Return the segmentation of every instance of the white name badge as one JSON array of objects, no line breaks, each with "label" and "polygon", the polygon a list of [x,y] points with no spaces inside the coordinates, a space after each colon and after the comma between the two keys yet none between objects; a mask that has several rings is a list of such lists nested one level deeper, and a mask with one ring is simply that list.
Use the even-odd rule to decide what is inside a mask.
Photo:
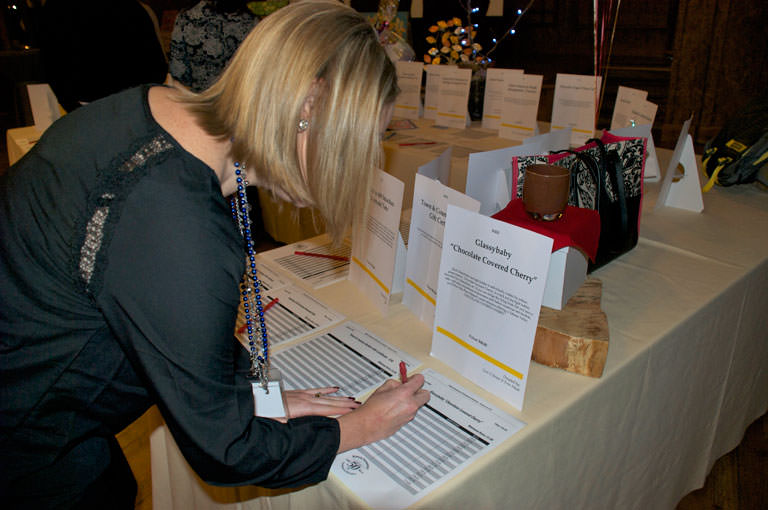
[{"label": "white name badge", "polygon": [[257,416],[271,418],[282,418],[287,417],[286,408],[282,391],[281,377],[279,371],[272,368],[266,390],[260,382],[252,382],[252,389],[254,400],[255,410],[254,414]]}]

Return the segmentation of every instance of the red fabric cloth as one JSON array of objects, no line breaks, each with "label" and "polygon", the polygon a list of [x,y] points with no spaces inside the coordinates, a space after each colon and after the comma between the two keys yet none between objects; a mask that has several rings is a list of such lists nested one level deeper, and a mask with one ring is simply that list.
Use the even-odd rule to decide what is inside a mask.
[{"label": "red fabric cloth", "polygon": [[541,234],[553,239],[553,252],[567,246],[572,246],[582,251],[593,261],[597,252],[600,234],[600,217],[597,211],[571,206],[567,206],[561,218],[550,222],[535,220],[527,214],[521,199],[513,199],[505,208],[492,216],[495,219],[509,223]]}]

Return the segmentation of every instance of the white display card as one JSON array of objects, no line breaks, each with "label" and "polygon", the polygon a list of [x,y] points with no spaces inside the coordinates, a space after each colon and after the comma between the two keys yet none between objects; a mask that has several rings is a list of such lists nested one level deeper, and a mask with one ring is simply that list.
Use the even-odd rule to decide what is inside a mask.
[{"label": "white display card", "polygon": [[421,90],[422,78],[424,70],[424,64],[420,62],[415,62],[397,61],[395,65],[400,92],[395,101],[393,116],[398,117],[412,119],[418,119],[420,115],[421,105]]},{"label": "white display card", "polygon": [[437,298],[436,314],[431,347],[431,354],[483,388],[505,400],[518,409],[522,409],[534,339],[551,257],[552,239],[525,229],[449,205],[445,228]]},{"label": "white display card", "polygon": [[451,145],[436,158],[418,167],[417,174],[437,180],[446,185],[449,183],[451,166],[452,151],[453,147]]},{"label": "white display card", "polygon": [[585,144],[588,139],[594,136],[597,96],[600,90],[601,80],[600,76],[564,74],[558,73],[556,77],[551,124],[551,130],[563,129],[567,127],[571,127],[571,136],[570,145],[575,147]]},{"label": "white display card", "polygon": [[563,129],[552,131],[525,139],[523,144],[539,144],[541,148],[540,152],[533,153],[529,153],[526,155],[535,154],[544,154],[550,152],[562,150],[567,150],[570,146],[571,132],[571,128],[569,127]]},{"label": "white display card", "polygon": [[352,264],[348,278],[359,287],[382,312],[386,314],[391,296],[394,292],[393,285],[402,284],[402,275],[395,276],[399,269],[405,271],[405,247],[399,230],[404,188],[403,182],[381,170],[376,170],[370,192],[370,199],[367,219],[353,238]]},{"label": "white display card", "polygon": [[435,119],[435,125],[460,129],[466,127],[469,117],[467,108],[472,74],[472,70],[455,67],[447,67],[440,72],[440,82],[437,105],[437,113]]},{"label": "white display card", "polygon": [[480,205],[478,201],[448,187],[433,179],[417,174],[415,180],[413,202],[403,296],[403,303],[423,322],[432,325],[435,311],[438,275],[441,256],[443,235],[447,205],[451,204],[475,212],[479,210]]},{"label": "white display card", "polygon": [[522,74],[524,70],[512,69],[490,68],[486,72],[486,78],[483,109],[482,127],[487,129],[498,130],[501,122],[502,109],[504,102],[504,97],[507,86],[506,81],[509,76],[515,74]]},{"label": "white display card", "polygon": [[703,211],[704,207],[698,167],[696,160],[692,138],[689,132],[692,116],[684,123],[671,159],[667,168],[659,195],[657,199],[656,209],[666,206],[698,212]]},{"label": "white display card", "polygon": [[42,133],[55,121],[59,119],[62,115],[58,101],[49,84],[46,83],[42,84],[28,84],[26,87],[35,128]]},{"label": "white display card", "polygon": [[437,115],[438,103],[441,79],[441,71],[448,68],[447,66],[437,65],[428,65],[424,68],[427,74],[426,80],[424,104],[424,118],[427,119],[435,120]]},{"label": "white display card", "polygon": [[499,137],[517,140],[523,140],[529,137],[537,135],[537,117],[543,79],[542,75],[521,74],[508,77],[503,103],[502,116],[499,129]]},{"label": "white display card", "polygon": [[647,95],[647,91],[632,88],[623,86],[619,86],[617,92],[610,128],[611,131],[621,128],[634,126],[638,124],[632,117],[632,109],[637,105],[646,101]]},{"label": "white display card", "polygon": [[466,194],[481,202],[479,212],[484,215],[489,216],[504,208],[512,198],[512,159],[516,156],[526,156],[546,153],[543,144],[543,138],[538,141],[498,150],[473,153],[469,154],[466,185],[465,183]]}]

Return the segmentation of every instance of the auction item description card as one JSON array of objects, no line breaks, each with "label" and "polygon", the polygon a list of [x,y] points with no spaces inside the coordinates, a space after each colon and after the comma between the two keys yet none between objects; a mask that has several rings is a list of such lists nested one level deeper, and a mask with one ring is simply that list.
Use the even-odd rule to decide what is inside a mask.
[{"label": "auction item description card", "polygon": [[551,256],[552,239],[522,228],[453,206],[448,204],[441,260],[431,354],[488,391],[496,394],[518,409],[522,410],[533,344]]}]

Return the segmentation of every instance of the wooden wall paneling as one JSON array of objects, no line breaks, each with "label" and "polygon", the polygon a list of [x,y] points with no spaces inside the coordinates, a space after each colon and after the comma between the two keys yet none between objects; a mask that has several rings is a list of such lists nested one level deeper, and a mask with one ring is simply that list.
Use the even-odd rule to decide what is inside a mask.
[{"label": "wooden wall paneling", "polygon": [[683,122],[694,113],[691,131],[697,150],[701,150],[702,145],[719,131],[723,124],[754,96],[768,89],[768,40],[765,35],[768,18],[768,4],[763,0],[744,0],[737,2],[726,0],[680,0],[678,20],[675,32],[674,56],[668,101],[673,106],[667,110],[663,124],[661,146],[673,146]]}]

